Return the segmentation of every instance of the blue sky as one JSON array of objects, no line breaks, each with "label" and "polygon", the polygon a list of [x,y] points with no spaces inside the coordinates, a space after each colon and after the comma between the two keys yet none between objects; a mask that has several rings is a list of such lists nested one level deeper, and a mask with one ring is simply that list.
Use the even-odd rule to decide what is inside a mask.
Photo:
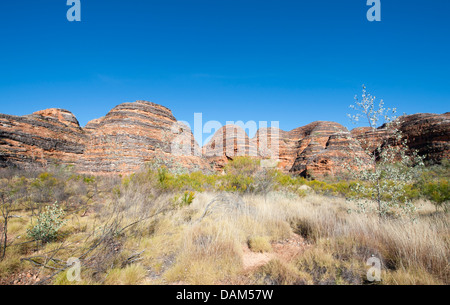
[{"label": "blue sky", "polygon": [[66,18],[66,0],[0,1],[0,113],[22,115],[46,108],[64,108],[73,112],[83,126],[90,120],[103,116],[116,105],[141,99],[153,101],[170,108],[178,120],[193,121],[194,112],[203,112],[203,120],[234,121],[280,121],[281,129],[290,130],[317,120],[330,120],[352,127],[346,116],[355,94],[361,93],[361,84],[366,84],[369,91],[403,113],[433,112],[440,113],[449,111],[450,91],[450,0],[417,1],[397,0],[382,0],[382,22],[368,22],[366,0],[311,0],[305,1],[269,0],[126,0],[82,0],[82,21],[70,23]]}]

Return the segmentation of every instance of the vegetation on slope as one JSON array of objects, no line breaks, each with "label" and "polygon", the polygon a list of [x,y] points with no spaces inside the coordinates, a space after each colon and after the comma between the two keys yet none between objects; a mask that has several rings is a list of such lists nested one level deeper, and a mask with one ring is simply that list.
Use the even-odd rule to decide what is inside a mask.
[{"label": "vegetation on slope", "polygon": [[[319,181],[293,177],[274,170],[261,170],[256,159],[238,158],[227,166],[224,174],[204,174],[200,172],[176,174],[163,167],[153,170],[151,166],[141,172],[125,177],[92,177],[77,175],[69,168],[54,168],[44,172],[2,170],[0,179],[1,219],[0,284],[37,282],[45,284],[261,284],[368,284],[366,260],[374,255],[382,260],[382,284],[450,284],[448,258],[450,253],[447,205],[449,201],[449,163],[427,167],[414,183],[407,185],[407,194],[419,209],[410,217],[393,214],[380,220],[376,213],[360,213],[355,202],[346,199],[370,194],[355,194],[354,181],[336,178]],[[72,271],[66,262],[70,257],[81,260],[81,281],[69,281],[67,275]]]}]

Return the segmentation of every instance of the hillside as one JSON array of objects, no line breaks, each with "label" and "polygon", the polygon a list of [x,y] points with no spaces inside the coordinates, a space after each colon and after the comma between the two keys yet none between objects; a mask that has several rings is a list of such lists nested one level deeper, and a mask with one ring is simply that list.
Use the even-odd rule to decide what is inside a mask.
[{"label": "hillside", "polygon": [[[80,126],[75,116],[70,111],[59,109],[48,109],[24,116],[16,116],[0,114],[0,167],[9,167],[13,166],[26,169],[40,167],[50,164],[73,165],[78,173],[95,174],[130,174],[142,168],[146,163],[155,161],[172,166],[175,164],[191,171],[200,170],[222,170],[227,162],[237,156],[251,156],[263,159],[271,158],[278,161],[278,166],[283,172],[304,176],[316,176],[333,175],[339,172],[341,164],[351,160],[358,151],[361,143],[370,143],[375,147],[393,140],[392,136],[383,126],[375,131],[365,128],[359,128],[349,131],[342,125],[332,122],[318,121],[287,132],[276,128],[265,128],[258,130],[254,138],[249,138],[246,132],[239,126],[224,126],[213,135],[210,142],[200,149],[191,131],[179,122],[168,108],[147,101],[139,101],[132,103],[125,103],[117,106],[104,117],[89,122],[84,128]],[[443,114],[418,114],[399,117],[399,128],[408,143],[409,148],[416,150],[429,161],[436,162],[450,158],[450,113]]]}]

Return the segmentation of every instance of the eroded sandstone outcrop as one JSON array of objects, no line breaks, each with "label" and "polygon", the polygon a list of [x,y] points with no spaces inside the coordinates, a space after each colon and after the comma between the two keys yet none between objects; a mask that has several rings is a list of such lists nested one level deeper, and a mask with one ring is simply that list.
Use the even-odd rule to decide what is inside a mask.
[{"label": "eroded sandstone outcrop", "polygon": [[[349,132],[344,126],[333,122],[318,121],[287,132],[277,128],[261,128],[253,138],[249,137],[243,128],[233,125],[225,126],[218,130],[203,148],[199,147],[188,127],[178,122],[169,109],[160,105],[144,101],[118,105],[105,116],[91,121],[83,129],[71,112],[61,109],[48,109],[24,116],[16,116],[0,114],[0,167],[15,166],[26,168],[48,165],[52,163],[73,165],[80,173],[99,174],[128,174],[136,171],[149,162],[159,162],[192,170],[222,170],[227,163],[237,156],[247,156],[274,161],[282,171],[296,175],[311,176],[335,175],[348,166],[356,157],[364,163],[364,150],[374,151],[376,147],[382,146],[392,142],[393,134],[385,125],[378,129],[356,128]],[[407,141],[409,149],[415,150],[427,160],[436,162],[450,158],[450,113],[440,114],[418,114],[400,117],[397,121],[397,126]]]},{"label": "eroded sandstone outcrop", "polygon": [[134,103],[126,103],[119,105],[109,112],[105,117],[89,122],[85,128],[81,128],[75,116],[67,110],[57,109],[48,109],[25,116],[0,115],[0,167],[15,166],[26,169],[35,166],[44,166],[52,163],[76,166],[77,172],[95,174],[106,174],[115,173],[126,174],[138,171],[146,162],[162,161],[166,164],[192,169],[196,168],[203,169],[210,166],[201,156],[200,150],[191,132],[176,120],[169,109],[153,103],[142,101],[138,101]]},{"label": "eroded sandstone outcrop", "polygon": [[419,154],[425,157],[425,160],[430,161],[438,162],[444,159],[450,159],[450,113],[448,112],[440,115],[436,114],[418,114],[401,117],[400,120],[399,128],[404,136],[407,140],[409,148],[412,149],[417,150]]},{"label": "eroded sandstone outcrop", "polygon": [[25,168],[47,165],[49,163],[62,163],[75,165],[79,159],[85,152],[87,136],[72,113],[66,110],[60,109],[48,109],[24,116],[15,116],[0,114],[0,167],[4,167],[13,165]]},{"label": "eroded sandstone outcrop", "polygon": [[219,157],[223,156],[231,158],[238,156],[256,156],[256,152],[253,143],[250,143],[250,139],[244,129],[239,126],[233,125],[226,125],[221,128],[215,133],[211,139],[203,148],[203,154],[207,157]]},{"label": "eroded sandstone outcrop", "polygon": [[[398,141],[394,140],[396,135],[392,129],[384,125],[377,129],[367,128],[356,128],[349,132],[344,126],[333,122],[318,121],[290,131],[263,129],[259,130],[253,139],[249,139],[243,130],[239,132],[240,136],[227,138],[223,130],[218,131],[204,149],[206,155],[213,152],[210,145],[220,139],[224,144],[219,151],[214,149],[215,161],[220,163],[219,169],[224,167],[227,161],[238,155],[255,156],[263,159],[268,158],[278,160],[278,169],[297,175],[318,177],[326,175],[334,175],[346,170],[352,170],[370,163],[369,159],[365,153],[369,152],[373,153],[377,147],[384,147]],[[450,113],[440,115],[434,114],[419,114],[400,117],[395,123],[407,144],[410,151],[416,151],[428,161],[439,162],[443,159],[450,159]],[[232,154],[239,150],[240,154]],[[223,151],[222,158],[218,155]],[[267,139],[261,142],[261,137]],[[227,150],[226,143],[231,150]]]},{"label": "eroded sandstone outcrop", "polygon": [[[131,173],[137,171],[146,163],[161,159],[165,164],[190,168],[196,167],[200,169],[205,168],[205,163],[200,157],[199,148],[193,137],[191,132],[179,124],[169,109],[160,105],[144,101],[138,101],[133,103],[125,103],[117,106],[113,109],[103,118],[89,122],[86,127],[87,139],[86,149],[78,163],[79,171],[87,173]],[[177,154],[176,149],[182,149]],[[182,153],[187,148],[188,152]],[[176,147],[172,143],[177,143]]]}]

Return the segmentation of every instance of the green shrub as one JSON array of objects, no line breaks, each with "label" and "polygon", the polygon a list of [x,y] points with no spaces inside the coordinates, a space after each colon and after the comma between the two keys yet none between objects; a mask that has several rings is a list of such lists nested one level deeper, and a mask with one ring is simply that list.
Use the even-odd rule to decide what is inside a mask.
[{"label": "green shrub", "polygon": [[436,208],[440,207],[447,211],[448,209],[448,203],[450,200],[450,189],[448,181],[444,179],[435,182],[431,182],[425,183],[422,187],[422,194],[436,205]]},{"label": "green shrub", "polygon": [[132,175],[125,177],[122,179],[122,184],[125,188],[129,187],[130,184],[135,176],[135,174],[132,174]]},{"label": "green shrub", "polygon": [[195,197],[195,193],[191,191],[185,191],[181,199],[182,204],[183,206],[187,206],[191,204],[192,204],[193,200],[194,202]]},{"label": "green shrub", "polygon": [[53,201],[56,188],[62,188],[63,183],[53,176],[53,174],[46,172],[40,174],[37,178],[32,181],[30,185],[31,187],[31,194],[34,201],[42,203],[48,202],[51,197]]},{"label": "green shrub", "polygon": [[250,176],[257,172],[260,168],[260,160],[254,158],[239,156],[241,157],[237,157],[228,163],[225,167],[225,171],[227,174],[236,175],[241,175]]},{"label": "green shrub", "polygon": [[221,177],[222,182],[223,182],[222,186],[222,190],[228,191],[231,192],[238,192],[243,193],[251,191],[252,187],[252,183],[254,182],[254,178],[252,176],[242,175],[244,174],[238,175],[227,174],[227,175]]},{"label": "green shrub", "polygon": [[95,177],[84,177],[83,179],[84,183],[89,184],[95,183],[96,181]]},{"label": "green shrub", "polygon": [[162,188],[167,188],[168,186],[167,181],[168,183],[169,178],[169,174],[170,175],[166,167],[162,167],[158,169],[158,180]]},{"label": "green shrub", "polygon": [[65,223],[64,218],[65,214],[63,210],[56,204],[46,207],[45,211],[41,213],[38,217],[37,224],[31,229],[27,230],[28,235],[35,240],[45,243],[55,240],[57,237],[58,231]]}]

